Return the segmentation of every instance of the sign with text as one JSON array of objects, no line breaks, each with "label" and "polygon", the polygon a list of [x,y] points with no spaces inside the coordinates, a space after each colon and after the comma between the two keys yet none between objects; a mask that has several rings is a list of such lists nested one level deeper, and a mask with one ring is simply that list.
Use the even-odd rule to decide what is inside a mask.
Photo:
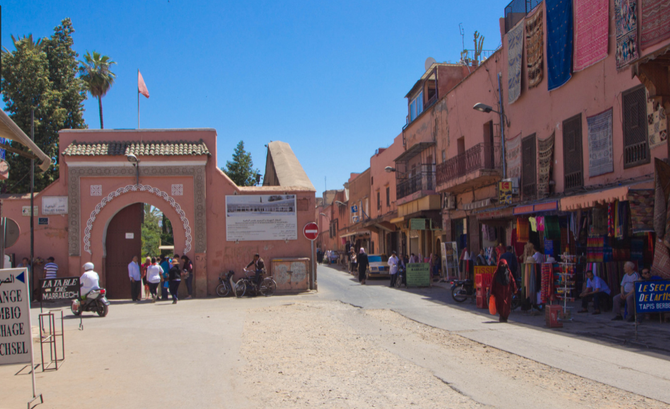
[{"label": "sign with text", "polygon": [[6,269],[0,270],[0,364],[4,365],[9,364],[32,363],[32,334],[31,329],[27,271],[24,267],[17,269]]},{"label": "sign with text", "polygon": [[406,265],[407,283],[407,287],[415,287],[430,286],[430,263],[410,263]]},{"label": "sign with text", "polygon": [[66,300],[78,298],[80,295],[80,277],[61,277],[63,278],[51,279],[40,279],[40,284],[42,299],[43,301],[58,300]]},{"label": "sign with text", "polygon": [[512,191],[513,189],[511,181],[504,181],[499,183],[499,204],[512,204]]},{"label": "sign with text", "polygon": [[68,214],[68,196],[44,196],[42,199],[42,215],[61,215]]},{"label": "sign with text", "polygon": [[288,240],[298,240],[296,204],[296,195],[278,195],[238,195],[226,196],[226,241]]},{"label": "sign with text", "polygon": [[48,225],[49,223],[49,218],[47,217],[41,217],[39,218],[38,219],[38,225]]},{"label": "sign with text", "polygon": [[[22,216],[29,217],[31,216],[31,210],[30,206],[22,206]],[[38,215],[39,206],[33,206],[33,217],[39,216]]]},{"label": "sign with text", "polygon": [[634,286],[635,292],[635,297],[636,313],[647,313],[670,312],[670,281],[652,280],[654,281],[637,281]]}]

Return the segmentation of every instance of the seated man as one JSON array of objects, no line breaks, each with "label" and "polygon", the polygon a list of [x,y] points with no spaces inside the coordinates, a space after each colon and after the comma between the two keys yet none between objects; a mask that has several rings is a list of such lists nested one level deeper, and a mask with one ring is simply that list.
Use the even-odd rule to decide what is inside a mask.
[{"label": "seated man", "polygon": [[627,310],[628,314],[627,321],[632,323],[634,320],[635,305],[634,298],[634,282],[638,280],[639,276],[635,270],[635,263],[629,261],[624,264],[625,274],[621,282],[620,294],[616,295],[613,300],[613,306],[615,317],[611,320],[623,320],[622,311],[621,313],[623,303],[627,305]]},{"label": "seated man", "polygon": [[577,312],[580,313],[588,313],[588,304],[592,299],[594,303],[594,315],[600,314],[600,303],[602,299],[604,299],[610,295],[610,290],[606,283],[599,277],[594,275],[592,270],[586,271],[587,282],[585,291],[580,294],[582,301],[582,309]]}]

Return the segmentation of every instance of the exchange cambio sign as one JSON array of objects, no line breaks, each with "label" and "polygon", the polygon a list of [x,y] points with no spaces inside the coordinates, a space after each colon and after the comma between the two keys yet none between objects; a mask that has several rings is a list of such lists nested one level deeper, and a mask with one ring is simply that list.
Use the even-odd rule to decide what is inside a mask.
[{"label": "exchange cambio sign", "polygon": [[0,269],[0,365],[15,364],[32,362],[32,339],[28,285],[28,279],[26,269]]}]

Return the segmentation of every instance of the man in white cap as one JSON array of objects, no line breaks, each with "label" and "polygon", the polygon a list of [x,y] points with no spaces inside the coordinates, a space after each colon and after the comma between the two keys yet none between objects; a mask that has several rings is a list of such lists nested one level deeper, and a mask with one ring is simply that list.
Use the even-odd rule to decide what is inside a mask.
[{"label": "man in white cap", "polygon": [[87,294],[93,290],[99,289],[99,277],[98,273],[94,271],[94,263],[88,262],[83,265],[84,272],[81,277],[80,282],[81,288],[80,295],[83,300]]}]

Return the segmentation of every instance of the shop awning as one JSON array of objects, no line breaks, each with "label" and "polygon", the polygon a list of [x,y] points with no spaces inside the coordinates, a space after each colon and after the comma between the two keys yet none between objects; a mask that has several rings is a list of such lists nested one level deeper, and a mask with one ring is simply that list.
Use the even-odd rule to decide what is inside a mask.
[{"label": "shop awning", "polygon": [[580,209],[595,207],[598,204],[602,204],[611,203],[618,200],[620,201],[624,201],[628,200],[628,193],[631,188],[638,189],[650,189],[654,188],[653,179],[648,180],[637,184],[624,186],[620,186],[613,188],[599,190],[580,195],[573,196],[562,198],[560,202],[560,208],[564,211],[572,211]]},{"label": "shop awning", "polygon": [[[4,111],[0,110],[0,137],[14,141],[30,149],[31,152],[36,156],[37,160],[42,162],[38,166],[43,171],[49,170],[52,160],[42,151],[36,145],[14,122]],[[11,147],[7,147],[1,147],[11,152]]]},{"label": "shop awning", "polygon": [[393,219],[392,220],[391,218],[390,223],[397,224],[395,223],[400,223],[404,221],[404,217],[398,217]]},{"label": "shop awning", "polygon": [[514,208],[513,215],[518,215],[534,213],[539,213],[555,211],[559,209],[559,200],[549,201],[540,203],[536,203],[518,206]]},{"label": "shop awning", "polygon": [[349,233],[341,235],[339,236],[342,238],[344,238],[354,236],[370,234],[370,231],[358,231],[356,232]]}]

